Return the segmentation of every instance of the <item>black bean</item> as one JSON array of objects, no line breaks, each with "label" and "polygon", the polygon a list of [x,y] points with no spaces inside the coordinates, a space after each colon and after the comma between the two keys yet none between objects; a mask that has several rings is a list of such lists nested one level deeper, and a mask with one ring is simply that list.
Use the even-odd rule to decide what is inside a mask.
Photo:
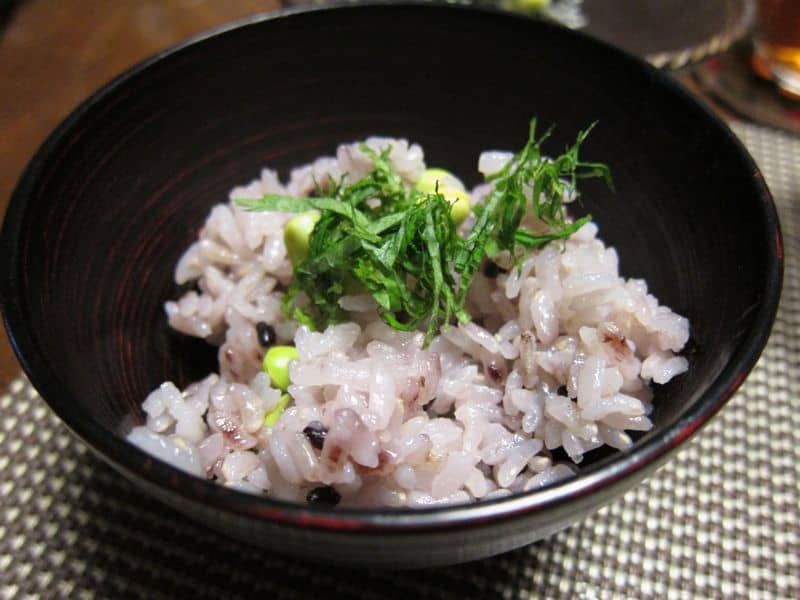
[{"label": "black bean", "polygon": [[312,489],[307,495],[306,499],[309,504],[324,506],[336,506],[341,499],[341,495],[332,487],[328,486],[323,486]]},{"label": "black bean", "polygon": [[319,450],[323,449],[324,442],[329,429],[320,422],[318,421],[312,421],[304,428],[303,432],[313,447]]},{"label": "black bean", "polygon": [[483,268],[483,273],[487,278],[494,279],[501,273],[507,272],[503,269],[492,260],[487,260]]},{"label": "black bean", "polygon": [[568,390],[566,386],[562,385],[562,386],[558,387],[557,392],[556,390],[557,395],[562,396],[568,397]]},{"label": "black bean", "polygon": [[256,325],[257,338],[260,345],[265,348],[274,344],[276,340],[276,333],[273,327],[265,322],[259,321]]}]

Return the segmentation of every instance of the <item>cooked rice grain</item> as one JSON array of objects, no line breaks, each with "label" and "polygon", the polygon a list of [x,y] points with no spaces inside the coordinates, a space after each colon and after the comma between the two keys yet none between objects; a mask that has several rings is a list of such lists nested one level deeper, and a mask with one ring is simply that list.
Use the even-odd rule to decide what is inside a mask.
[{"label": "cooked rice grain", "polygon": [[[689,337],[689,321],[658,304],[643,281],[620,278],[616,251],[598,240],[596,224],[586,224],[562,245],[552,244],[526,258],[519,269],[510,269],[509,257],[496,257],[499,266],[477,274],[467,304],[475,321],[447,328],[424,349],[422,334],[395,331],[379,320],[370,296],[345,296],[339,303],[353,319],[315,333],[284,319],[279,302],[292,271],[283,241],[283,228],[291,214],[245,212],[232,200],[260,196],[268,192],[305,195],[329,175],[356,180],[370,172],[371,160],[354,144],[340,146],[336,158],[325,157],[294,170],[285,186],[273,171],[264,170],[259,179],[231,191],[230,202],[213,207],[197,240],[180,259],[174,274],[178,284],[196,280],[198,289],[164,305],[171,327],[219,346],[219,372],[180,391],[169,381],[151,393],[142,404],[147,423],[132,430],[128,440],[177,467],[236,489],[303,503],[312,489],[333,485],[344,506],[421,506],[467,502],[535,489],[572,475],[586,453],[605,444],[623,451],[633,443],[628,432],[651,429],[652,383],[663,384],[688,369],[687,359],[677,355]],[[263,420],[282,397],[260,368],[264,351],[256,327],[259,322],[274,328],[276,343],[295,343],[300,359],[290,366],[292,403],[271,428]],[[391,163],[411,186],[425,168],[421,147],[399,140],[371,137],[366,143],[376,151],[391,144]],[[487,174],[497,171],[511,155],[489,151],[481,156],[478,167]],[[324,439],[312,439],[304,432],[311,422],[324,430]],[[550,455],[561,447],[572,463],[555,463]],[[485,197],[491,187],[484,184],[473,190],[473,202]]]}]

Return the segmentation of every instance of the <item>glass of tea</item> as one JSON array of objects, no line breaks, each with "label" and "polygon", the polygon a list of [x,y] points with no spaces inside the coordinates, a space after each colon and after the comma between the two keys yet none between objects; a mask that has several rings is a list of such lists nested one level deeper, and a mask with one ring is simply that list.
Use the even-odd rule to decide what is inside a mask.
[{"label": "glass of tea", "polygon": [[753,67],[760,76],[774,81],[782,93],[800,100],[800,0],[759,0],[757,4],[757,22],[754,40]]}]

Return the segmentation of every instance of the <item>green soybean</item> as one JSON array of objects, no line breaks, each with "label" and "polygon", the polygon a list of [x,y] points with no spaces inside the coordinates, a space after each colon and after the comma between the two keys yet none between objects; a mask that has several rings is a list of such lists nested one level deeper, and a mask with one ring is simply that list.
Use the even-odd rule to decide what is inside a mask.
[{"label": "green soybean", "polygon": [[299,358],[297,350],[294,346],[282,346],[278,345],[270,348],[266,353],[263,359],[262,365],[263,369],[270,377],[272,386],[281,390],[285,391],[290,384],[289,369],[290,362]]},{"label": "green soybean", "polygon": [[284,231],[284,240],[288,256],[293,265],[297,265],[307,256],[309,248],[309,238],[316,224],[320,218],[320,213],[315,211],[311,211],[304,213],[298,214],[287,222]]},{"label": "green soybean", "polygon": [[455,225],[460,225],[470,213],[470,198],[468,193],[462,190],[445,187],[438,190],[451,204],[450,217]]},{"label": "green soybean", "polygon": [[434,193],[438,187],[439,191],[446,187],[452,189],[465,190],[463,183],[454,175],[445,169],[437,168],[427,168],[414,185],[415,190],[426,193]]},{"label": "green soybean", "polygon": [[291,401],[291,396],[288,394],[283,394],[274,408],[270,412],[265,415],[264,421],[264,425],[271,427],[274,425],[283,413]]},{"label": "green soybean", "polygon": [[455,225],[461,224],[470,212],[470,200],[469,196],[460,180],[448,171],[440,168],[427,168],[414,185],[415,190],[425,193],[441,193],[451,204],[451,219]]}]

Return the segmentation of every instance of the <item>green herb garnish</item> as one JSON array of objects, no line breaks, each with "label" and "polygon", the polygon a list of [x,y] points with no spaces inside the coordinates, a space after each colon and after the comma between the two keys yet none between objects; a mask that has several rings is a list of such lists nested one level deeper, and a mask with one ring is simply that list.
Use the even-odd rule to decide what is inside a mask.
[{"label": "green herb garnish", "polygon": [[[577,178],[600,177],[613,186],[607,165],[580,161],[577,152],[593,126],[579,134],[575,143],[554,160],[541,154],[541,145],[551,131],[536,139],[536,119],[531,122],[527,144],[497,173],[487,179],[496,185],[484,204],[473,207],[477,222],[463,239],[450,218],[451,205],[438,190],[431,193],[407,190],[388,160],[390,147],[377,154],[365,145],[360,147],[374,162],[374,172],[352,185],[330,180],[324,197],[297,198],[269,194],[259,199],[236,201],[249,210],[299,212],[318,210],[321,214],[310,238],[308,255],[294,267],[293,280],[283,299],[284,313],[302,323],[319,328],[348,318],[337,302],[345,293],[368,293],[375,299],[381,319],[398,330],[414,330],[426,324],[426,344],[455,317],[462,323],[471,320],[464,307],[469,286],[483,259],[508,250],[517,261],[526,252],[568,237],[591,219],[591,215],[568,223],[563,205],[564,194],[577,194]],[[530,211],[538,222],[534,229],[521,228],[521,222]]]}]

